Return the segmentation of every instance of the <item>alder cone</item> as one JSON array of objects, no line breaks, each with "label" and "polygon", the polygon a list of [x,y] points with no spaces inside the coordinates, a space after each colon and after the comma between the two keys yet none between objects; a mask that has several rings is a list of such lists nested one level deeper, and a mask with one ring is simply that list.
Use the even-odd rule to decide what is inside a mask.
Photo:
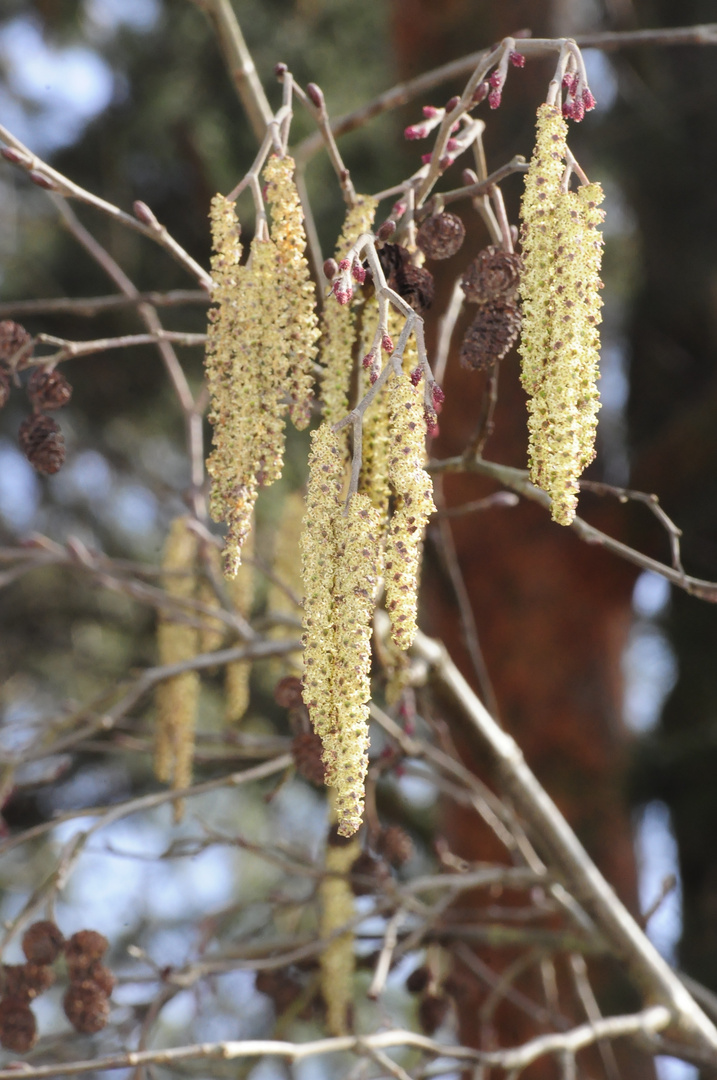
[{"label": "alder cone", "polygon": [[517,339],[521,326],[521,318],[520,311],[516,304],[506,299],[497,299],[493,303],[482,306],[466,332],[461,346],[460,357],[462,366],[480,371],[487,370],[507,354]]},{"label": "alder cone", "polygon": [[325,781],[325,769],[322,759],[322,743],[320,737],[313,732],[297,733],[292,742],[292,754],[297,770],[301,776],[309,782],[317,786],[322,786]]},{"label": "alder cone", "polygon": [[416,237],[417,246],[423,251],[427,258],[439,260],[448,259],[458,252],[462,245],[465,237],[465,227],[461,219],[455,215],[447,212],[434,214],[425,219],[418,230]]},{"label": "alder cone", "polygon": [[28,961],[27,963],[18,965],[3,965],[2,974],[3,996],[27,1004],[54,984],[55,974],[49,966]]},{"label": "alder cone", "polygon": [[388,867],[383,860],[377,859],[368,852],[362,852],[352,864],[350,870],[350,885],[355,896],[371,895],[379,890],[389,875]]},{"label": "alder cone", "polygon": [[438,1029],[445,1020],[450,1007],[450,1000],[444,995],[427,994],[421,999],[418,1010],[418,1016],[419,1022],[426,1034],[431,1035]]},{"label": "alder cone", "polygon": [[471,303],[484,304],[500,298],[513,300],[517,293],[523,266],[522,257],[515,253],[510,253],[494,246],[489,246],[481,251],[469,265],[463,275],[461,283],[466,299]]},{"label": "alder cone", "polygon": [[65,1014],[72,1025],[78,1032],[85,1034],[94,1034],[106,1026],[110,1011],[109,1002],[107,996],[95,983],[90,982],[72,983],[64,994],[63,1003]]},{"label": "alder cone", "polygon": [[31,335],[19,324],[11,320],[2,320],[0,323],[0,361],[8,361],[25,345],[30,341]]},{"label": "alder cone", "polygon": [[44,920],[33,923],[27,930],[22,939],[22,948],[27,960],[40,965],[48,965],[54,963],[64,946],[64,936],[55,923],[49,920]]},{"label": "alder cone", "polygon": [[409,251],[403,246],[396,244],[385,244],[377,252],[388,286],[405,299],[417,314],[423,314],[431,305],[434,297],[435,287],[432,274],[427,269],[413,265]]},{"label": "alder cone", "polygon": [[71,979],[75,981],[87,978],[87,974],[94,964],[102,958],[109,946],[106,937],[97,931],[89,930],[81,930],[72,935],[65,944],[65,955]]},{"label": "alder cone", "polygon": [[399,826],[394,825],[381,830],[376,842],[376,849],[393,867],[400,867],[413,856],[413,843],[407,832]]},{"label": "alder cone", "polygon": [[5,998],[0,1003],[0,1044],[5,1049],[17,1053],[26,1053],[34,1046],[37,1037],[36,1022],[33,1012],[25,1002],[10,998]]},{"label": "alder cone", "polygon": [[38,368],[33,373],[28,383],[27,391],[31,402],[37,410],[46,410],[60,408],[68,404],[72,395],[72,386],[60,371]]},{"label": "alder cone", "polygon": [[36,471],[48,475],[58,472],[65,460],[66,450],[61,429],[53,418],[42,414],[37,414],[21,422],[19,433],[19,444],[23,452]]}]

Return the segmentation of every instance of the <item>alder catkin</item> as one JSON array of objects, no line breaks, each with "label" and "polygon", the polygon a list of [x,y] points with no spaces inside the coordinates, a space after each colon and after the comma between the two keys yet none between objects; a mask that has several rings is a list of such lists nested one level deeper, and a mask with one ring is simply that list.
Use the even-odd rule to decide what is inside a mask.
[{"label": "alder catkin", "polygon": [[604,216],[599,207],[604,195],[599,184],[588,184],[574,191],[560,191],[564,169],[566,124],[555,108],[544,104],[538,111],[538,129],[535,151],[528,171],[522,207],[525,270],[521,283],[524,325],[521,346],[523,385],[529,395],[530,479],[550,495],[553,521],[568,526],[575,517],[580,475],[593,458],[599,400],[597,388],[599,353],[601,235],[597,228]]},{"label": "alder catkin", "polygon": [[[333,424],[342,419],[348,411],[350,385],[354,362],[354,345],[356,337],[356,322],[351,303],[340,304],[332,296],[326,301],[321,320],[321,360],[324,368],[321,383],[321,398],[324,406],[323,413],[326,422]],[[336,261],[342,260],[361,234],[371,229],[377,205],[376,200],[368,196],[358,196],[355,204],[348,210],[336,249]],[[345,449],[348,445],[346,431],[341,431],[340,442]]]},{"label": "alder catkin", "polygon": [[353,981],[355,966],[354,931],[350,929],[336,935],[337,930],[351,921],[354,910],[354,897],[348,879],[348,872],[360,853],[361,845],[359,839],[353,839],[348,843],[328,843],[326,850],[325,874],[319,886],[320,916],[320,931],[322,939],[329,939],[329,943],[322,949],[319,959],[321,988],[326,1008],[326,1025],[329,1032],[336,1036],[346,1034],[349,1028],[349,1014],[354,1000]]},{"label": "alder catkin", "polygon": [[[188,785],[191,781],[195,726],[200,687],[199,676],[196,671],[186,671],[162,681],[156,689],[156,723],[154,761],[155,774],[161,782],[170,782],[174,790]],[[190,518],[183,516],[172,521],[164,548],[162,560],[163,585],[169,596],[180,599],[191,598],[195,593],[198,537],[189,526]],[[196,656],[199,648],[199,631],[178,615],[164,613],[158,622],[157,642],[160,665],[179,664]],[[175,818],[180,819],[183,809],[179,800],[175,805]]]},{"label": "alder catkin", "polygon": [[299,430],[305,428],[310,422],[314,379],[313,365],[318,352],[317,343],[319,332],[315,301],[316,295],[305,253],[307,243],[300,200],[294,179],[295,164],[292,158],[271,156],[265,167],[266,197],[271,209],[271,236],[276,246],[278,261],[277,284],[284,307],[282,328],[288,364],[288,378],[286,386],[290,399],[290,413],[292,421]]},{"label": "alder catkin", "polygon": [[423,535],[429,518],[434,511],[432,480],[424,468],[426,427],[422,395],[405,373],[398,376],[393,373],[388,384],[390,424],[389,480],[396,497],[396,507],[390,521],[386,549],[385,576],[386,605],[391,621],[393,641],[402,649],[410,648],[417,629],[417,605]]}]

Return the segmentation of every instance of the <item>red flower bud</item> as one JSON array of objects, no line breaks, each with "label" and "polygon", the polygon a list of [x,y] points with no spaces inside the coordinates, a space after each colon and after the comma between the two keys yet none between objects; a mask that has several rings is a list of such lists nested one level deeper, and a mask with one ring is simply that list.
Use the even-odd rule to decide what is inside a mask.
[{"label": "red flower bud", "polygon": [[422,110],[424,117],[428,119],[432,119],[438,116],[439,111],[436,107],[428,105],[430,106],[424,106]]},{"label": "red flower bud", "polygon": [[436,412],[440,412],[445,399],[445,393],[439,385],[434,383],[432,390],[432,400]]},{"label": "red flower bud", "polygon": [[587,87],[582,90],[582,101],[586,112],[594,109],[596,105],[596,100],[590,90]]},{"label": "red flower bud", "polygon": [[410,125],[404,129],[404,137],[408,140],[417,140],[426,137],[429,132],[425,126],[420,124]]},{"label": "red flower bud", "polygon": [[359,284],[363,284],[366,278],[366,269],[358,262],[352,266],[352,276]]},{"label": "red flower bud", "polygon": [[457,107],[460,102],[460,97],[456,95],[450,98],[445,107],[447,112],[451,112]]},{"label": "red flower bud", "polygon": [[474,91],[472,97],[472,104],[479,104],[487,97],[490,89],[489,83],[485,80],[484,80],[478,84],[478,85]]},{"label": "red flower bud", "polygon": [[421,160],[423,164],[430,164],[432,157],[432,153],[426,153],[421,156]]},{"label": "red flower bud", "polygon": [[512,65],[518,68],[523,68],[525,65],[525,56],[521,53],[513,50],[510,54],[509,58]]},{"label": "red flower bud", "polygon": [[460,149],[460,145],[458,141],[452,138],[447,140],[446,147],[447,151],[452,153],[457,151]]},{"label": "red flower bud", "polygon": [[15,164],[24,164],[26,160],[25,156],[13,148],[4,146],[0,152],[5,159]]},{"label": "red flower bud", "polygon": [[377,232],[377,236],[378,240],[383,241],[387,240],[395,232],[396,226],[395,222],[389,218],[380,226]]},{"label": "red flower bud", "polygon": [[489,92],[488,99],[489,107],[492,109],[496,109],[500,106],[502,98],[502,92],[498,89],[494,89]]},{"label": "red flower bud", "polygon": [[280,62],[275,65],[274,72],[276,78],[280,81],[282,81],[284,76],[288,71],[288,67],[284,62]]},{"label": "red flower bud", "polygon": [[503,82],[503,78],[499,71],[495,70],[490,76],[488,81],[491,87],[495,89],[500,89]]},{"label": "red flower bud", "polygon": [[57,190],[57,186],[55,182],[41,173],[32,170],[29,174],[29,178],[34,184],[47,190]]},{"label": "red flower bud", "polygon": [[395,347],[391,337],[388,333],[384,333],[382,340],[382,348],[386,353],[391,354],[394,350]]},{"label": "red flower bud", "polygon": [[324,105],[324,95],[318,85],[312,82],[307,85],[306,90],[307,95],[313,104],[318,108],[322,108]]},{"label": "red flower bud", "polygon": [[343,271],[347,271],[350,267],[350,263],[348,258],[343,258],[339,263],[339,269]]},{"label": "red flower bud", "polygon": [[423,369],[419,366],[411,372],[410,376],[410,380],[413,386],[417,387],[423,375]]},{"label": "red flower bud", "polygon": [[325,260],[323,267],[323,271],[326,278],[332,280],[338,272],[338,265],[335,259],[329,258]]}]

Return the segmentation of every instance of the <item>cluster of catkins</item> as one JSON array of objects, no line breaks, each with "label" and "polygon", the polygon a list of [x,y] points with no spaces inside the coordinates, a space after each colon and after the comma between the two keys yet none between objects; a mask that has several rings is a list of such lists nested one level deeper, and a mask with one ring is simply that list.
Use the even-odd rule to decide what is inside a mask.
[{"label": "cluster of catkins", "polygon": [[107,940],[101,933],[90,930],[78,931],[66,940],[55,923],[49,920],[33,923],[23,935],[22,946],[26,959],[25,964],[3,965],[0,974],[2,981],[2,995],[0,999],[0,1046],[15,1053],[27,1053],[34,1045],[37,1038],[36,1022],[30,1003],[54,984],[56,975],[53,967],[60,958],[64,957],[69,984],[63,998],[64,1013],[76,1031],[85,1034],[94,1034],[106,1026],[110,1010],[109,999],[115,984],[115,978],[101,960],[109,946]]},{"label": "cluster of catkins", "polygon": [[234,578],[241,563],[241,549],[250,531],[258,490],[275,482],[282,474],[284,447],[284,418],[287,408],[297,429],[307,427],[311,413],[313,370],[319,332],[314,302],[314,290],[305,256],[306,240],[300,201],[293,178],[294,162],[290,157],[270,157],[264,171],[266,196],[271,210],[271,238],[257,230],[247,263],[241,263],[240,228],[234,203],[218,194],[211,204],[213,297],[214,305],[210,311],[205,365],[211,402],[209,418],[213,427],[213,449],[206,466],[211,479],[210,511],[214,520],[226,522],[225,573]]},{"label": "cluster of catkins", "polygon": [[538,111],[536,144],[527,175],[521,209],[524,268],[520,286],[523,305],[523,329],[520,346],[523,385],[529,396],[529,447],[531,480],[551,496],[553,519],[560,524],[569,525],[575,516],[581,474],[593,458],[599,399],[596,382],[599,376],[600,268],[603,242],[597,227],[605,216],[599,208],[604,196],[599,183],[586,184],[571,192],[564,185],[567,157],[567,124],[558,107],[543,103]]},{"label": "cluster of catkins", "polygon": [[[37,472],[47,475],[55,474],[65,461],[65,445],[60,425],[47,413],[68,404],[73,390],[63,374],[59,370],[36,367],[29,379],[26,389],[34,413],[21,423],[18,435],[20,448]],[[0,407],[5,405],[10,395],[12,374],[19,360],[26,360],[32,353],[32,336],[19,324],[10,320],[2,320],[0,324]]]}]

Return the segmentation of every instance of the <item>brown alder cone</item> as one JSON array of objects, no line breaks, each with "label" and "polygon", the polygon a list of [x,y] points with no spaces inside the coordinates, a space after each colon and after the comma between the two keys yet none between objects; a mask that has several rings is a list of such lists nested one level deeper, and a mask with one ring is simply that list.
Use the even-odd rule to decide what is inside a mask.
[{"label": "brown alder cone", "polygon": [[466,269],[461,280],[461,285],[467,300],[472,303],[483,304],[499,298],[514,299],[517,294],[523,263],[522,257],[516,253],[508,252],[491,245],[481,251]]},{"label": "brown alder cone", "polygon": [[37,414],[26,419],[21,423],[19,431],[19,444],[23,452],[36,471],[49,476],[58,472],[65,460],[66,452],[63,435],[59,426],[53,418],[42,414]]},{"label": "brown alder cone", "polygon": [[416,235],[416,244],[423,252],[427,258],[439,260],[448,259],[458,252],[462,245],[465,237],[465,227],[461,219],[455,215],[448,212],[430,215],[423,221]]},{"label": "brown alder cone", "polygon": [[407,832],[399,826],[394,825],[383,828],[376,839],[376,850],[393,866],[397,868],[401,866],[412,857],[414,850],[413,842]]},{"label": "brown alder cone", "polygon": [[95,962],[99,961],[108,949],[109,944],[105,936],[96,931],[87,929],[76,932],[67,940],[65,947],[65,955],[70,976],[74,980],[79,980],[86,977],[87,972]]},{"label": "brown alder cone", "polygon": [[36,1022],[33,1012],[25,1002],[10,998],[5,998],[0,1003],[0,1044],[4,1049],[17,1053],[26,1053],[33,1047],[37,1039]]},{"label": "brown alder cone", "polygon": [[323,746],[320,738],[315,732],[306,732],[295,735],[292,744],[292,754],[298,773],[311,784],[322,786],[325,781],[325,768],[322,758]]},{"label": "brown alder cone", "polygon": [[55,923],[49,920],[34,922],[26,931],[22,939],[22,948],[26,958],[36,964],[48,965],[53,963],[64,947],[64,936]]},{"label": "brown alder cone", "polygon": [[43,368],[37,368],[30,377],[27,388],[28,396],[35,410],[49,410],[63,407],[69,403],[72,395],[72,386],[61,372],[57,370],[47,370]]},{"label": "brown alder cone", "polygon": [[89,981],[74,983],[69,986],[63,998],[63,1007],[68,1020],[77,1031],[84,1034],[94,1034],[106,1026],[110,1010],[109,1002],[106,994],[94,983]]},{"label": "brown alder cone", "polygon": [[462,366],[480,371],[486,370],[502,359],[510,350],[517,340],[521,325],[520,309],[511,300],[497,299],[491,303],[481,306],[475,318],[466,332],[460,350],[460,358]]},{"label": "brown alder cone", "polygon": [[47,989],[54,983],[55,976],[50,966],[29,962],[18,965],[4,965],[2,969],[2,993],[4,997],[28,1003]]},{"label": "brown alder cone", "polygon": [[2,320],[0,323],[0,362],[11,360],[14,355],[25,345],[31,340],[31,335],[19,324],[11,320]]}]

